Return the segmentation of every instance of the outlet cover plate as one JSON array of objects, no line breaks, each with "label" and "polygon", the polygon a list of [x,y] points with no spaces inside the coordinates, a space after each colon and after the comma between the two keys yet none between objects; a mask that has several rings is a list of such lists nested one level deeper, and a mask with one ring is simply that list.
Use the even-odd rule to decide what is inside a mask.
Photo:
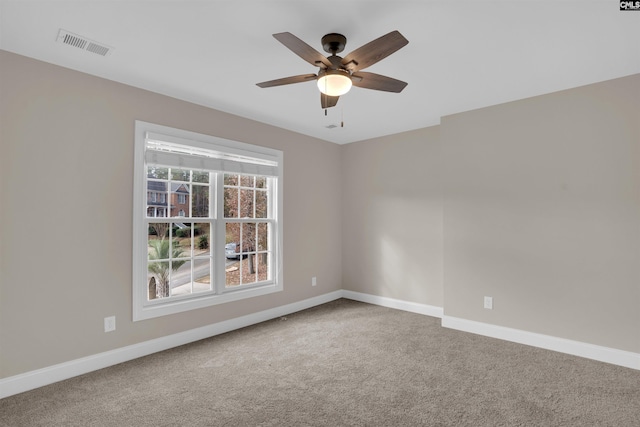
[{"label": "outlet cover plate", "polygon": [[105,317],[104,320],[104,331],[107,332],[115,331],[116,327],[116,320],[115,316],[111,316],[109,317]]}]

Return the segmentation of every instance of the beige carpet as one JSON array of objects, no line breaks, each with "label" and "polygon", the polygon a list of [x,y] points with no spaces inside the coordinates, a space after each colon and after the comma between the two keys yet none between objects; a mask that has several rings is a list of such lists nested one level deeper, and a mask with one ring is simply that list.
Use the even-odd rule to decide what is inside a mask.
[{"label": "beige carpet", "polygon": [[640,372],[576,357],[442,328],[438,319],[347,300],[339,300],[312,309],[126,363],[15,396],[0,400],[0,426],[414,426],[640,426]]}]

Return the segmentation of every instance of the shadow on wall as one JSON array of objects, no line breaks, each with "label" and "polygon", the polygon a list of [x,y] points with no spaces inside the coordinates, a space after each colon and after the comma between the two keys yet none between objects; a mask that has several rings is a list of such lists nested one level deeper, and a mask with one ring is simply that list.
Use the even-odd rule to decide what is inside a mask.
[{"label": "shadow on wall", "polygon": [[370,289],[378,295],[438,306],[442,306],[442,233],[441,214],[428,203],[420,199],[392,198],[388,197],[373,204],[374,208],[370,220],[370,226],[373,251],[366,263],[369,267],[371,276]]}]

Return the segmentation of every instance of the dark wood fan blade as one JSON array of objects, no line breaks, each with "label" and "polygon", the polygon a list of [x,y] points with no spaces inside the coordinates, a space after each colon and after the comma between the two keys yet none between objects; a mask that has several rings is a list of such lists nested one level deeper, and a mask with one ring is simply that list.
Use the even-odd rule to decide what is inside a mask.
[{"label": "dark wood fan blade", "polygon": [[339,99],[339,96],[329,96],[322,93],[321,94],[321,103],[322,109],[333,107],[336,105]]},{"label": "dark wood fan blade", "polygon": [[303,59],[311,64],[322,68],[331,67],[331,63],[325,56],[294,35],[288,32],[273,34],[273,36],[284,45]]},{"label": "dark wood fan blade", "polygon": [[393,31],[368,43],[355,50],[342,59],[343,66],[353,72],[366,68],[385,58],[408,44],[408,40],[398,31]]},{"label": "dark wood fan blade", "polygon": [[262,88],[266,88],[276,86],[291,84],[304,82],[317,79],[317,74],[303,74],[305,75],[300,75],[288,77],[259,83],[256,85]]},{"label": "dark wood fan blade", "polygon": [[402,81],[378,74],[367,72],[359,72],[352,75],[352,82],[354,86],[369,89],[391,92],[398,93],[402,91],[407,85],[407,83]]}]

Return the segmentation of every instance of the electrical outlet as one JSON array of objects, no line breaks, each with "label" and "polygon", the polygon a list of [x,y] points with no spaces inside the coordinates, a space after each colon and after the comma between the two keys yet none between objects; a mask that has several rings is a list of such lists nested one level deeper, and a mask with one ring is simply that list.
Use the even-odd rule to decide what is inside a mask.
[{"label": "electrical outlet", "polygon": [[493,309],[493,298],[489,296],[485,296],[484,299],[484,308],[487,309]]},{"label": "electrical outlet", "polygon": [[108,332],[115,331],[116,327],[116,320],[115,316],[111,316],[109,317],[105,317],[104,320],[104,332]]},{"label": "electrical outlet", "polygon": [[312,276],[311,283],[312,286],[316,286],[317,282],[315,275],[313,278]]}]

